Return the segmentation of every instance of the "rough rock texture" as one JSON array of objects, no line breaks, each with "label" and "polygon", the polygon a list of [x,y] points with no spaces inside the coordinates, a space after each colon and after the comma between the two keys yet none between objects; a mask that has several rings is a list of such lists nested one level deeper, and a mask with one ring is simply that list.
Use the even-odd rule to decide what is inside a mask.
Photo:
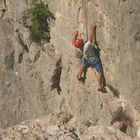
[{"label": "rough rock texture", "polygon": [[[140,9],[139,11],[140,4],[139,0],[114,0],[101,1],[95,0],[58,0],[44,0],[44,2],[48,3],[51,11],[57,20],[50,22],[51,34],[51,43],[34,44],[29,40],[30,12],[30,0],[1,0],[0,5],[1,12],[0,13],[0,64],[0,128],[6,128],[6,127],[31,118],[36,118],[45,114],[57,113],[68,121],[74,116],[77,121],[87,127],[94,125],[114,126],[134,137],[136,136],[137,127],[140,126],[140,117],[139,113],[140,105],[139,101],[140,83],[140,58],[139,54],[140,48]],[[108,94],[97,93],[95,72],[92,68],[87,70],[85,83],[77,82],[76,76],[79,68],[79,60],[74,56],[75,48],[71,45],[72,35],[72,31],[78,28],[86,41],[86,34],[87,24],[95,19],[97,26],[97,39],[99,46],[101,49],[100,55],[104,68],[105,76],[108,86],[107,90]]]},{"label": "rough rock texture", "polygon": [[[130,100],[136,107],[139,111],[140,104],[139,103],[139,94],[140,86],[139,77],[140,75],[139,70],[140,66],[139,62],[140,58],[139,55],[140,47],[139,49],[140,41],[140,10],[139,12],[140,2],[137,0],[132,1],[130,0],[119,0],[113,1],[109,0],[105,1],[91,0],[87,1],[77,0],[67,0],[65,1],[61,0],[58,5],[56,0],[52,1],[48,1],[51,8],[55,13],[56,17],[55,25],[52,29],[52,41],[55,47],[56,51],[62,55],[63,57],[62,61],[64,65],[69,66],[69,70],[64,70],[64,73],[69,73],[71,79],[73,79],[73,75],[75,78],[75,71],[77,71],[75,68],[76,64],[73,55],[73,49],[71,45],[71,41],[72,31],[75,29],[79,29],[86,39],[86,25],[92,21],[96,20],[97,26],[97,39],[99,46],[101,49],[101,57],[103,64],[107,83],[111,85],[116,91],[124,97]],[[87,78],[83,91],[88,85],[91,87],[93,78],[91,76],[90,85]],[[92,90],[94,89],[90,89],[90,94]],[[69,79],[68,75],[66,78]],[[66,90],[68,90],[66,85]]]},{"label": "rough rock texture", "polygon": [[118,130],[111,127],[100,126],[90,127],[88,129],[85,127],[80,126],[79,128],[77,125],[77,123],[73,117],[66,125],[63,121],[59,116],[49,115],[47,118],[45,115],[45,117],[35,120],[28,121],[22,122],[22,123],[15,126],[9,128],[5,130],[4,129],[1,135],[0,135],[2,140],[10,140],[14,139],[21,140],[33,140],[37,139],[42,140],[86,140],[132,140],[134,139],[130,137]]},{"label": "rough rock texture", "polygon": [[[111,104],[111,109],[104,103],[104,95],[100,94],[96,92],[95,81],[95,75],[92,69],[89,69],[86,74],[86,79],[84,84],[78,83],[76,81],[76,75],[78,70],[79,64],[78,60],[74,57],[74,48],[71,44],[72,36],[72,30],[79,29],[82,35],[86,39],[86,35],[87,25],[91,22],[95,20],[97,24],[97,40],[98,44],[101,49],[100,54],[104,69],[105,75],[106,80],[109,87],[113,94],[121,98],[125,98],[129,100],[135,107],[138,112],[139,112],[140,105],[139,101],[140,99],[139,95],[140,85],[139,77],[140,75],[139,70],[140,66],[139,62],[140,58],[138,53],[140,49],[139,47],[140,43],[139,37],[140,29],[140,12],[139,10],[140,2],[135,0],[136,1],[127,0],[129,1],[123,1],[119,0],[115,1],[107,0],[109,1],[105,1],[89,0],[91,1],[73,0],[59,1],[59,6],[56,0],[53,1],[48,1],[51,9],[55,14],[56,19],[55,24],[52,28],[51,32],[52,42],[53,43],[57,53],[61,55],[63,68],[62,67],[61,84],[62,92],[69,93],[67,99],[70,107],[75,117],[82,122],[86,123],[85,122],[90,120],[93,124],[110,125],[110,121],[112,118],[112,114],[118,110],[115,103]],[[124,112],[129,112],[127,115],[132,111],[131,109],[124,109],[125,104],[121,103]],[[139,116],[138,118],[134,121],[139,121]],[[134,116],[138,116],[133,114],[130,118],[134,115]],[[104,112],[101,115],[100,112]],[[70,96],[70,101],[68,98]],[[104,120],[107,118],[107,121]],[[112,108],[115,110],[111,110]],[[107,99],[111,100],[110,98]]]},{"label": "rough rock texture", "polygon": [[45,44],[41,46],[38,44],[33,44],[29,39],[29,30],[26,26],[26,24],[21,20],[28,16],[27,12],[29,11],[28,7],[28,3],[26,0],[14,1],[6,1],[6,7],[7,11],[5,11],[4,15],[0,19],[0,67],[1,65],[0,74],[0,127],[5,127],[27,119],[33,118],[47,113],[54,112],[58,113],[60,104],[60,100],[62,100],[56,90],[51,91],[52,89],[52,85],[57,87],[60,85],[56,82],[52,82],[55,80],[56,74],[59,76],[61,68],[61,58],[54,53],[54,49],[53,45],[49,44]]}]

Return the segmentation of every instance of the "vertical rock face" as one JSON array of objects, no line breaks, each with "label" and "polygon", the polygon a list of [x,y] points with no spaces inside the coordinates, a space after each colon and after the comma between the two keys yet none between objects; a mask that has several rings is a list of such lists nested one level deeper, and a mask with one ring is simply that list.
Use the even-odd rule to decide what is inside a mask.
[{"label": "vertical rock face", "polygon": [[[139,62],[140,57],[138,53],[140,49],[139,47],[140,43],[139,39],[140,25],[140,13],[139,8],[140,2],[135,0],[136,1],[127,0],[129,1],[123,1],[119,0],[115,1],[107,0],[109,1],[102,1],[92,0],[88,1],[76,0],[68,0],[64,1],[62,0],[58,2],[54,0],[55,1],[49,1],[49,5],[51,9],[55,14],[56,19],[55,24],[52,28],[51,33],[52,40],[51,40],[55,47],[57,53],[62,56],[62,62],[63,66],[61,78],[61,86],[62,90],[65,94],[68,93],[67,98],[70,107],[76,117],[82,122],[82,121],[86,123],[89,119],[92,123],[105,125],[109,125],[111,120],[113,116],[112,115],[115,110],[115,104],[110,104],[110,108],[105,102],[103,96],[96,92],[95,79],[95,75],[93,70],[89,69],[86,74],[86,80],[83,85],[76,82],[76,75],[78,71],[79,67],[79,63],[74,56],[74,49],[71,44],[72,36],[72,30],[78,29],[81,33],[84,39],[86,40],[87,29],[87,25],[92,21],[96,21],[97,25],[97,41],[99,46],[101,50],[100,54],[104,69],[106,79],[108,86],[113,93],[118,95],[129,100],[136,108],[138,112],[140,107],[139,100],[140,81],[139,80],[140,73],[139,72],[140,65]],[[108,121],[105,121],[104,118],[108,118]],[[110,115],[110,109],[112,113]],[[114,110],[111,109],[113,106]],[[125,106],[123,103],[123,107]]]},{"label": "vertical rock face", "polygon": [[[138,114],[140,106],[139,100],[140,82],[140,66],[139,62],[140,58],[139,54],[140,48],[140,12],[139,10],[140,4],[139,0],[118,0],[114,1],[110,0],[105,1],[91,0],[58,0],[53,0],[43,1],[48,3],[50,9],[55,16],[56,20],[51,22],[51,43],[45,43],[42,45],[32,43],[29,39],[29,32],[27,20],[30,14],[30,1],[26,0],[12,0],[10,1],[4,0],[0,2],[1,13],[0,24],[0,78],[0,127],[3,128],[26,119],[38,117],[44,114],[55,113],[59,113],[67,120],[74,116],[78,121],[83,123],[87,126],[94,125],[105,125],[109,126],[114,120],[116,116],[122,121],[127,120],[136,122],[140,119]],[[73,30],[78,29],[81,33],[82,37],[86,40],[87,26],[91,21],[96,21],[97,25],[97,41],[101,50],[100,54],[104,69],[106,81],[110,90],[108,88],[108,94],[98,93],[96,87],[96,81],[95,70],[88,68],[86,75],[86,79],[84,83],[77,82],[76,75],[79,69],[79,60],[75,56],[75,49],[71,44]]]},{"label": "vertical rock face", "polygon": [[[56,15],[56,19],[55,25],[52,29],[52,41],[56,49],[63,57],[63,64],[69,66],[69,72],[67,70],[63,70],[69,73],[71,79],[74,77],[76,77],[75,72],[79,68],[75,69],[73,68],[76,66],[72,66],[71,63],[75,65],[75,61],[73,57],[73,49],[71,45],[71,38],[72,30],[79,29],[83,35],[86,40],[86,24],[91,22],[95,20],[97,24],[97,39],[99,46],[101,49],[101,57],[103,64],[107,83],[111,85],[120,95],[126,98],[131,101],[135,105],[138,110],[140,106],[139,101],[139,94],[140,86],[139,77],[140,75],[139,70],[140,66],[139,61],[140,58],[138,53],[140,49],[139,47],[140,43],[139,38],[140,26],[139,21],[140,23],[140,12],[139,10],[140,2],[135,0],[136,1],[127,0],[129,1],[123,1],[119,0],[115,1],[107,0],[109,1],[99,1],[95,0],[85,1],[80,0],[74,1],[66,0],[68,1],[61,1],[56,5],[57,1],[49,1],[51,9],[55,11]],[[92,89],[93,85],[92,79],[91,77],[90,83],[86,84],[82,88],[84,92],[85,87],[87,92],[87,84],[90,88],[90,94],[94,90]],[[76,88],[80,88],[78,84]],[[89,78],[87,75],[87,82]],[[67,79],[70,78],[66,75]],[[91,72],[90,75],[94,75]],[[70,88],[74,90],[74,87]],[[68,91],[69,89],[64,88]]]},{"label": "vertical rock face", "polygon": [[[73,55],[71,44],[71,40],[72,32],[75,28],[80,30],[84,34],[86,40],[86,24],[92,21],[96,21],[97,25],[97,39],[99,46],[101,49],[101,57],[103,64],[107,83],[112,85],[120,94],[133,102],[138,108],[140,107],[139,100],[139,91],[140,86],[139,77],[140,75],[139,70],[140,66],[139,61],[140,58],[138,53],[140,49],[139,47],[140,39],[139,41],[140,35],[139,36],[140,28],[140,12],[139,10],[140,2],[136,0],[132,1],[131,0],[125,1],[119,0],[113,1],[109,0],[105,1],[92,0],[88,1],[76,0],[71,0],[73,1],[67,0],[66,1],[60,0],[59,4],[55,1],[49,1],[51,9],[55,11],[56,15],[56,19],[55,25],[52,29],[52,41],[55,45],[56,50],[61,53],[64,58],[63,62],[68,64],[69,60],[73,64],[73,60],[70,58],[74,56]],[[70,65],[72,72],[74,68]],[[73,73],[69,74],[72,78]]]},{"label": "vertical rock face", "polygon": [[[0,74],[0,127],[3,128],[21,121],[27,119],[33,118],[47,113],[54,112],[58,112],[59,105],[59,99],[61,100],[55,89],[51,93],[52,78],[57,70],[61,68],[61,60],[59,56],[55,55],[54,51],[54,47],[50,44],[45,44],[41,46],[38,44],[33,44],[29,39],[29,30],[26,26],[26,18],[28,18],[30,10],[30,2],[26,0],[9,1],[3,0],[0,5],[2,12],[0,20],[0,67],[1,65]],[[56,83],[52,83],[54,87],[60,84]],[[56,73],[59,77],[60,72]],[[58,102],[54,102],[57,100]]]}]

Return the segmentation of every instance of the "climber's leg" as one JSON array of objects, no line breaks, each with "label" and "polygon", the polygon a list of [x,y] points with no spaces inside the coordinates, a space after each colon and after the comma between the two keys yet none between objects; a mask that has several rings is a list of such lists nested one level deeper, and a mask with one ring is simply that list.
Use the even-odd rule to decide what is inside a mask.
[{"label": "climber's leg", "polygon": [[80,67],[80,69],[77,75],[77,79],[80,80],[81,80],[82,76],[82,74],[84,71],[85,70],[84,65],[81,64]]},{"label": "climber's leg", "polygon": [[88,60],[82,60],[81,64],[80,65],[80,69],[77,75],[77,79],[80,80],[82,80],[82,74],[87,68],[91,66]]},{"label": "climber's leg", "polygon": [[96,76],[97,78],[97,86],[98,90],[102,89],[102,76],[103,76],[102,72],[97,72]]},{"label": "climber's leg", "polygon": [[98,91],[106,92],[106,90],[105,89],[102,80],[103,82],[103,71],[102,66],[100,62],[98,57],[92,57],[94,58],[90,58],[89,61],[90,65],[95,68],[96,72],[97,81],[97,85]]}]

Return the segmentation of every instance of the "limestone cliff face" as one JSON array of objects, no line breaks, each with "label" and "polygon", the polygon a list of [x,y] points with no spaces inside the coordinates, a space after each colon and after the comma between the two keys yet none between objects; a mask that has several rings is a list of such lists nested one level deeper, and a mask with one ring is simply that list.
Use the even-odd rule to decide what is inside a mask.
[{"label": "limestone cliff face", "polygon": [[49,112],[58,112],[59,104],[59,100],[60,98],[56,91],[51,91],[51,79],[56,72],[57,66],[60,70],[60,63],[61,61],[59,56],[55,55],[53,46],[50,44],[43,45],[41,46],[37,44],[33,44],[29,39],[29,29],[26,27],[30,25],[28,22],[28,17],[30,14],[30,2],[26,0],[8,1],[1,1],[1,6],[0,31],[0,67],[1,65],[0,74],[0,126],[2,128],[21,121],[39,116],[46,113],[45,109]]},{"label": "limestone cliff face", "polygon": [[120,131],[111,127],[99,126],[89,127],[88,129],[85,127],[81,128],[83,129],[78,129],[76,126],[77,123],[75,119],[73,119],[69,122],[66,124],[64,124],[62,119],[58,116],[53,115],[49,115],[48,117],[45,116],[41,118],[35,120],[25,121],[15,126],[11,127],[6,130],[4,130],[0,138],[3,140],[9,140],[13,139],[24,140],[28,140],[26,139],[33,140],[37,139],[44,140],[88,140],[112,140],[139,140],[139,138],[134,139],[126,135]]},{"label": "limestone cliff face", "polygon": [[[139,68],[139,53],[140,26],[139,21],[140,23],[140,13],[139,9],[140,3],[139,1],[130,1],[132,0],[124,1],[120,0],[112,1],[111,0],[105,1],[92,0],[86,1],[79,0],[75,1],[66,0],[66,1],[60,0],[59,4],[55,1],[50,1],[50,7],[55,11],[56,15],[56,19],[55,25],[52,29],[52,41],[54,45],[56,50],[63,56],[63,63],[72,68],[69,68],[71,73],[70,78],[76,71],[70,63],[70,62],[75,64],[73,58],[73,52],[72,54],[73,49],[71,45],[71,34],[74,29],[78,29],[86,36],[86,24],[92,21],[96,21],[97,25],[97,39],[99,46],[101,49],[101,58],[103,63],[105,74],[106,79],[108,84],[109,84],[117,90],[119,94],[128,99],[132,101],[138,108],[140,107],[139,100],[139,92],[140,88],[139,75],[140,77]],[[87,88],[86,84],[83,88]]]},{"label": "limestone cliff face", "polygon": [[[30,0],[2,0],[0,4],[1,11],[0,26],[0,80],[0,127],[4,128],[8,126],[27,119],[34,118],[44,115],[44,114],[57,113],[63,116],[67,121],[74,117],[81,123],[87,126],[94,125],[103,125],[110,126],[112,121],[113,123],[116,116],[119,120],[124,121],[128,120],[133,122],[134,128],[130,128],[135,132],[133,134],[128,131],[129,135],[134,136],[136,135],[135,130],[139,124],[140,118],[139,113],[140,105],[139,101],[140,83],[140,63],[139,65],[140,58],[139,54],[140,48],[140,9],[139,11],[140,4],[139,0],[128,1],[122,0],[109,0],[105,1],[91,0],[58,0],[44,0],[44,2],[48,4],[51,11],[55,16],[56,20],[50,22],[51,34],[51,43],[45,43],[41,45],[32,43],[29,39],[29,28],[30,24],[29,20],[30,16]],[[109,88],[107,88],[108,94],[97,93],[95,72],[92,68],[87,70],[85,83],[77,82],[76,75],[79,69],[79,60],[75,56],[75,49],[71,44],[73,30],[79,29],[86,41],[87,26],[91,21],[96,21],[97,25],[97,41],[100,48],[101,49],[100,54],[104,69],[106,80]]]},{"label": "limestone cliff face", "polygon": [[[82,121],[91,120],[96,124],[109,125],[109,122],[103,120],[105,116],[109,121],[112,117],[112,116],[109,112],[110,109],[112,113],[117,109],[112,110],[112,105],[108,106],[103,100],[104,96],[96,92],[95,82],[95,76],[94,72],[91,68],[87,71],[86,80],[83,85],[76,82],[76,76],[79,66],[77,61],[74,57],[74,49],[71,44],[72,35],[72,31],[78,28],[81,32],[86,41],[86,34],[87,24],[95,20],[97,24],[97,41],[101,50],[100,54],[104,69],[106,79],[108,86],[113,93],[118,95],[123,98],[128,99],[136,108],[139,113],[139,106],[140,108],[139,99],[139,92],[140,88],[139,75],[140,77],[139,68],[139,46],[140,42],[139,40],[140,24],[140,14],[139,9],[140,1],[109,1],[111,0],[105,1],[89,0],[91,1],[73,0],[74,1],[67,0],[65,1],[61,0],[58,5],[57,1],[49,1],[49,5],[51,9],[55,13],[56,19],[55,24],[52,28],[51,33],[52,40],[51,40],[54,45],[56,52],[61,55],[63,67],[61,77],[61,84],[62,92],[69,93],[67,99],[70,107],[77,118]],[[106,116],[107,114],[110,116]]]}]

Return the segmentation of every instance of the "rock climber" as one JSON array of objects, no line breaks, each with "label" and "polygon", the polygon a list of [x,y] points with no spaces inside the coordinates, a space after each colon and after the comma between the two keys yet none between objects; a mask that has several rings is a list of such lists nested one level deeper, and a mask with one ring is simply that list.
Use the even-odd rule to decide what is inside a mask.
[{"label": "rock climber", "polygon": [[83,51],[83,55],[82,60],[80,65],[80,69],[77,75],[77,78],[79,81],[82,80],[82,74],[86,68],[92,67],[95,68],[96,72],[97,81],[97,85],[98,91],[105,92],[107,92],[105,88],[103,82],[102,84],[103,74],[103,70],[100,59],[99,58],[95,51],[95,49],[94,49],[92,44],[95,36],[96,29],[97,27],[95,23],[94,23],[90,25],[88,34],[88,38],[87,42],[84,43],[84,40],[82,38],[78,38],[79,34],[79,32],[77,31],[74,32],[73,45],[77,48],[82,48],[81,50]]}]

